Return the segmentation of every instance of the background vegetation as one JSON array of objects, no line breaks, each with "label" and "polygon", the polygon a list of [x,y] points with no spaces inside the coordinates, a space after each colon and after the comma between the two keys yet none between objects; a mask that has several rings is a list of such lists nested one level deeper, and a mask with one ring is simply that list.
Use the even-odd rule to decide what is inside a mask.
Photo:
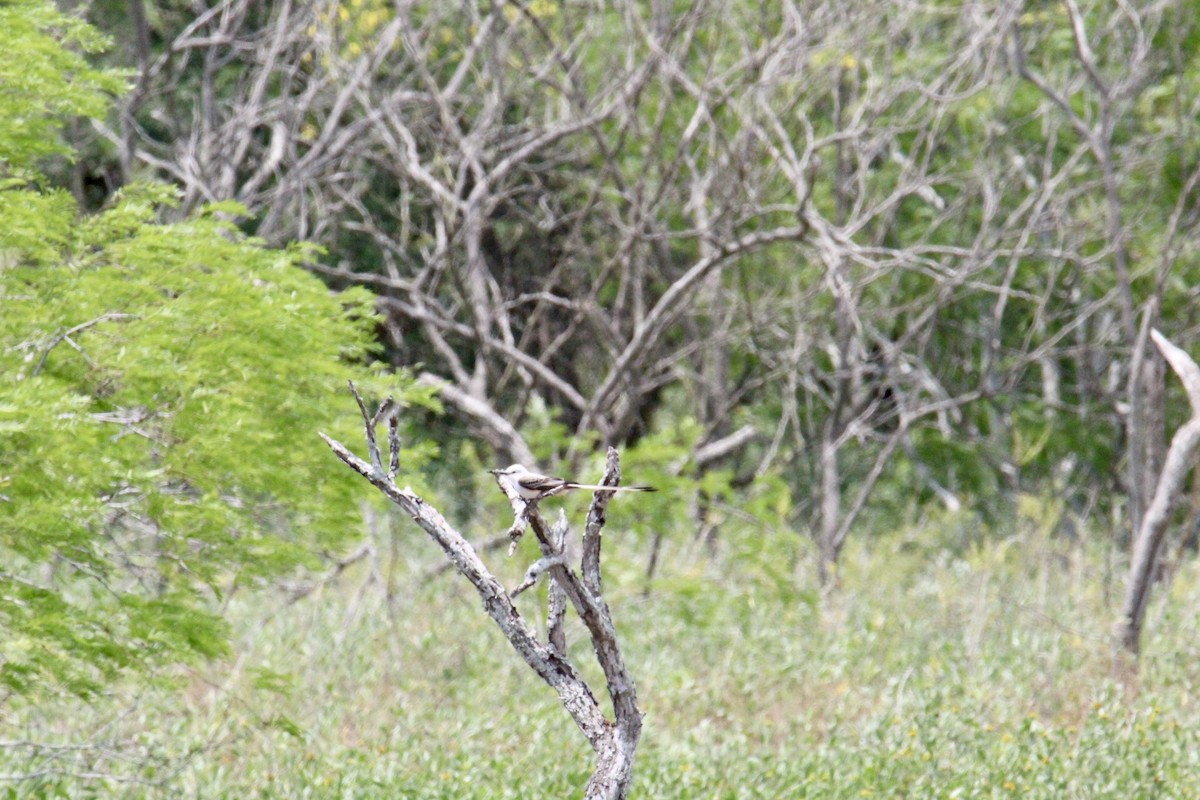
[{"label": "background vegetation", "polygon": [[342,387],[351,378],[373,399],[392,393],[403,405],[402,479],[439,502],[511,587],[533,557],[491,549],[508,509],[482,470],[516,460],[582,476],[598,475],[601,443],[623,447],[625,474],[664,491],[615,501],[607,544],[609,598],[647,717],[633,788],[636,797],[1194,796],[1199,715],[1195,692],[1197,490],[1182,498],[1168,552],[1163,553],[1139,669],[1113,669],[1110,647],[1131,546],[1185,405],[1147,338],[1151,327],[1195,353],[1199,28],[1190,4],[1165,0],[1130,3],[670,3],[92,2],[66,10],[35,0],[0,5],[8,53],[0,67],[0,777],[12,796],[572,796],[587,779],[585,744],[544,686],[523,670],[415,527],[382,511],[315,437],[319,429],[353,442],[355,413]]}]

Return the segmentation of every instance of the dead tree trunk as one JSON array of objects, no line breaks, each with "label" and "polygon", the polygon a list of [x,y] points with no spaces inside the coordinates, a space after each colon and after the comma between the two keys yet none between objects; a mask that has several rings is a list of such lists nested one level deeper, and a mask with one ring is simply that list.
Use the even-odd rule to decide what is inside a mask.
[{"label": "dead tree trunk", "polygon": [[[372,416],[352,383],[350,384],[364,421],[369,462],[356,457],[343,444],[321,434],[334,453],[410,516],[444,550],[451,563],[477,589],[486,611],[522,658],[551,687],[596,752],[596,767],[585,789],[585,800],[625,800],[631,783],[633,759],[640,737],[642,716],[638,708],[635,688],[619,647],[612,616],[602,594],[600,554],[607,505],[614,492],[596,491],[584,527],[581,574],[568,565],[564,543],[566,532],[565,518],[552,532],[535,505],[513,502],[520,518],[512,529],[516,536],[526,521],[536,534],[543,556],[530,568],[522,584],[509,593],[490,572],[471,545],[424,499],[395,483],[399,460],[396,408],[389,397]],[[614,720],[606,718],[591,689],[567,656],[561,616],[565,610],[564,596],[572,604],[587,629],[613,703]],[[539,642],[533,629],[521,616],[512,599],[548,572],[552,580],[547,643]],[[618,486],[620,475],[619,455],[610,447],[602,485]],[[389,464],[385,470],[375,428],[385,419],[388,424]]]},{"label": "dead tree trunk", "polygon": [[842,543],[837,538],[840,519],[841,489],[838,467],[838,447],[836,441],[839,432],[828,430],[833,427],[832,422],[827,427],[820,448],[820,529],[818,533],[818,574],[820,585],[826,587],[833,585]]},{"label": "dead tree trunk", "polygon": [[1169,341],[1155,329],[1151,335],[1156,346],[1183,383],[1192,409],[1192,418],[1177,431],[1172,440],[1150,504],[1143,514],[1135,539],[1122,616],[1117,628],[1117,645],[1127,654],[1136,658],[1140,649],[1140,638],[1155,567],[1166,531],[1185,480],[1192,466],[1193,457],[1200,442],[1200,368],[1188,354]]}]

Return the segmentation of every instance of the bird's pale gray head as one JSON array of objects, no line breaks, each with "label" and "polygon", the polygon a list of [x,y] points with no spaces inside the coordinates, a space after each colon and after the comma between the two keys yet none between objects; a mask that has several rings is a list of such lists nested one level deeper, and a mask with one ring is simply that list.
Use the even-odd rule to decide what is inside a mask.
[{"label": "bird's pale gray head", "polygon": [[506,468],[489,470],[492,474],[499,475],[507,475],[509,476],[527,472],[524,466],[518,463],[515,463]]}]

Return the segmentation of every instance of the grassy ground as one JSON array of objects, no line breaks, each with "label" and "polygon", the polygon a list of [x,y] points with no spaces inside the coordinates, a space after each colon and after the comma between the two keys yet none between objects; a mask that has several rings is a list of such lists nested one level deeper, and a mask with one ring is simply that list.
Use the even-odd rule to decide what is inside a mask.
[{"label": "grassy ground", "polygon": [[[967,522],[951,520],[853,545],[845,556],[839,592],[821,598],[811,586],[807,549],[797,537],[731,531],[719,557],[684,541],[669,543],[660,576],[647,587],[642,575],[646,547],[610,535],[608,590],[647,719],[635,772],[635,798],[943,797],[1146,798],[1200,797],[1200,630],[1200,569],[1187,563],[1153,605],[1140,678],[1113,679],[1108,640],[1121,580],[1089,548],[1049,542],[1031,526],[1013,539],[948,555],[946,540],[962,540]],[[414,578],[433,561],[432,546],[414,529],[402,533],[401,591],[389,605],[360,572],[283,611],[277,598],[239,598],[230,609],[239,642],[236,659],[187,676],[179,689],[131,688],[89,707],[10,708],[0,772],[48,771],[44,778],[5,784],[17,796],[263,798],[511,798],[579,796],[589,771],[589,751],[550,691],[522,665],[482,613],[468,585],[451,574],[422,585]],[[105,747],[50,757],[11,743],[82,739]],[[580,629],[572,628],[574,653],[589,677],[597,674]],[[54,776],[59,768],[125,775],[131,782]],[[525,562],[497,558],[509,586],[517,582]],[[543,601],[531,592],[520,603],[538,621]]]}]

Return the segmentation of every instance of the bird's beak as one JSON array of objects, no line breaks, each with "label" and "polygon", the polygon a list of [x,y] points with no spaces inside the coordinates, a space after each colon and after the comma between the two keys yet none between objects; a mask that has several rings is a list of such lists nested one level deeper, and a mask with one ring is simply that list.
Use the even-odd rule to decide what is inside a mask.
[{"label": "bird's beak", "polygon": [[491,474],[496,475],[500,474],[505,471],[502,469],[490,469],[487,471]]}]

